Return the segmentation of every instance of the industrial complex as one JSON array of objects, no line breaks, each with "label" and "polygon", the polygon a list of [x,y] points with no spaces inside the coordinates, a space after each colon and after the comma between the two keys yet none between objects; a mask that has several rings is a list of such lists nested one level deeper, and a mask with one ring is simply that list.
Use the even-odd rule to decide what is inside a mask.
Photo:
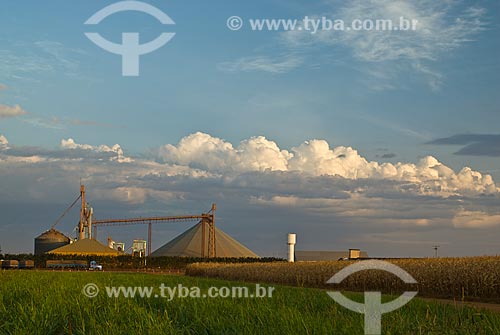
[{"label": "industrial complex", "polygon": [[[86,200],[86,193],[85,186],[81,185],[79,195],[48,230],[37,236],[34,240],[34,254],[38,256],[47,255],[62,259],[69,256],[111,256],[130,255],[141,258],[146,257],[180,257],[203,258],[260,258],[257,254],[215,226],[216,203],[212,204],[211,208],[208,212],[192,215],[127,218],[95,219],[93,209]],[[368,259],[368,253],[355,248],[347,251],[315,251],[295,250],[296,234],[290,233],[288,237],[288,261],[334,261],[348,259]],[[147,225],[147,239],[135,239],[129,243],[114,241],[111,237],[107,236],[107,245],[97,240],[98,228],[109,226],[121,226],[125,227],[131,225]],[[152,232],[152,226],[162,223],[186,222],[191,221],[196,223],[190,228],[152,252],[151,248]],[[75,229],[77,237],[67,236],[54,228],[75,205],[80,204],[80,218]],[[82,266],[77,262],[71,262],[64,264],[60,262],[48,261],[52,267]],[[10,263],[3,267],[12,267]]]},{"label": "industrial complex", "polygon": [[[153,257],[164,256],[193,257],[213,258],[218,257],[233,258],[250,257],[254,258],[259,257],[253,252],[215,226],[215,217],[216,205],[213,203],[209,212],[196,215],[134,218],[95,220],[93,209],[86,201],[85,186],[81,185],[80,194],[77,198],[53,225],[50,229],[35,238],[34,245],[34,251],[35,255],[51,254],[55,255],[106,256],[116,256],[130,254],[140,257],[149,256]],[[148,240],[134,240],[129,248],[122,242],[116,242],[108,237],[108,244],[104,245],[96,239],[98,228],[104,226],[126,226],[136,224],[143,224],[148,226]],[[195,225],[155,251],[151,253],[152,225],[164,222],[184,222],[186,221],[198,221]],[[73,207],[80,201],[81,206],[80,211],[80,219],[78,223],[78,236],[74,238],[68,237],[54,228],[69,211]]]}]

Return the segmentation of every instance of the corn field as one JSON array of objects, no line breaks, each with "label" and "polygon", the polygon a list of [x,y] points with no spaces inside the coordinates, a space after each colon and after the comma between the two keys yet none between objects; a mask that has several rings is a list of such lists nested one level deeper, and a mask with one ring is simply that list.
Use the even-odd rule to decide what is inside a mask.
[{"label": "corn field", "polygon": [[309,262],[283,263],[285,262],[241,264],[197,263],[189,265],[186,271],[186,275],[207,277],[231,280],[282,284],[303,287],[310,287],[336,289],[351,291],[377,290],[388,294],[417,289],[420,296],[437,298],[500,303],[500,256],[488,256],[486,257],[449,258],[417,259],[401,259],[389,261],[405,270],[417,280],[418,284],[410,285],[406,284],[394,275],[376,270],[367,270],[353,274],[347,278],[340,284],[333,285],[325,284],[327,280],[344,267],[353,263],[353,261]]}]

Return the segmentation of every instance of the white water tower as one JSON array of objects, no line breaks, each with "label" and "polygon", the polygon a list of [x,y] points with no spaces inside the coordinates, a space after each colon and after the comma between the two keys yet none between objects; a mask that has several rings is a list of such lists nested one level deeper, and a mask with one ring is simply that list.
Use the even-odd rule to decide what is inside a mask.
[{"label": "white water tower", "polygon": [[292,233],[289,233],[288,236],[288,248],[289,246],[288,253],[288,262],[293,263],[295,260],[294,254],[295,250],[294,250],[296,242],[296,234]]}]

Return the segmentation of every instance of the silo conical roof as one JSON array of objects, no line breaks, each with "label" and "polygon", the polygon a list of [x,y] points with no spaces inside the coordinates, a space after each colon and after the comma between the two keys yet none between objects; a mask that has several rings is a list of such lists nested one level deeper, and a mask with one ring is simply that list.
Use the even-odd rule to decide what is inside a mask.
[{"label": "silo conical roof", "polygon": [[46,231],[34,239],[39,240],[48,240],[61,242],[65,242],[69,243],[70,239],[62,233],[53,228],[50,228],[52,229]]}]

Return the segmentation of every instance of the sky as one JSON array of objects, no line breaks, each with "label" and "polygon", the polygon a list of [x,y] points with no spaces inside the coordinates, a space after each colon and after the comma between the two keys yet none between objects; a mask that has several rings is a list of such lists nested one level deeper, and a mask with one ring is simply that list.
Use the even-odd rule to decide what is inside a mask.
[{"label": "sky", "polygon": [[[259,1],[144,1],[166,14],[176,23],[166,25],[145,12],[125,11],[112,14],[95,25],[84,24],[93,14],[117,1],[4,1],[0,5],[0,242],[2,253],[33,252],[33,239],[51,226],[78,195],[81,181],[86,187],[97,219],[163,215],[197,214],[209,210],[212,202],[217,202],[217,225],[261,256],[286,256],[286,233],[297,232],[297,250],[343,250],[360,247],[374,257],[431,257],[437,244],[442,256],[500,254],[500,82],[500,2],[491,0],[468,1],[390,0],[315,1],[273,0]],[[369,20],[407,18],[419,21],[415,31],[362,31],[253,30],[251,20],[260,19],[304,19]],[[139,76],[122,76],[122,56],[104,50],[86,37],[91,31],[116,44],[122,43],[122,33],[138,32],[140,45],[153,40],[163,33],[176,33],[170,41],[153,52],[139,56]],[[102,228],[98,237],[104,240],[108,235],[129,245],[133,238],[146,238],[146,227],[131,226],[124,229]],[[194,223],[155,225],[152,245],[153,251]],[[56,228],[73,236],[79,212],[73,210]],[[242,29],[228,29],[228,17],[241,17]]]}]

